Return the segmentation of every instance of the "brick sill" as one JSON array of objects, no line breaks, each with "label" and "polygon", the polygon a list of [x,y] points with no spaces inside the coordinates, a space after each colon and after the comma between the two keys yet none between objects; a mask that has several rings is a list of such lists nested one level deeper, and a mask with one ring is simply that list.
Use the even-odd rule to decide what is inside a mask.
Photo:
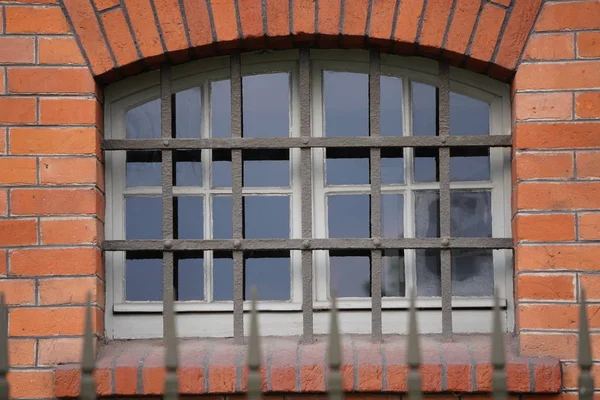
[{"label": "brick sill", "polygon": [[[423,391],[431,393],[453,392],[458,393],[490,392],[492,371],[489,359],[491,352],[489,335],[460,335],[451,342],[445,342],[438,336],[421,336]],[[163,390],[164,366],[164,349],[160,340],[135,340],[131,341],[114,341],[102,346],[98,354],[96,377],[98,396],[161,395]],[[235,345],[232,339],[187,339],[180,342],[180,393],[190,395],[215,394],[234,394],[246,391],[246,345]],[[343,373],[345,391],[369,393],[378,392],[401,393],[406,391],[406,338],[402,336],[387,336],[382,343],[372,343],[369,337],[345,335],[343,339]],[[312,344],[299,343],[297,338],[264,337],[262,343],[264,392],[269,393],[323,393],[325,389],[326,358],[327,337],[320,337]],[[518,357],[516,338],[506,335],[508,388],[511,393],[558,393],[561,386],[561,378],[559,360],[546,357]],[[79,393],[80,373],[78,364],[57,365],[55,377],[55,395],[59,398],[77,397]]]}]

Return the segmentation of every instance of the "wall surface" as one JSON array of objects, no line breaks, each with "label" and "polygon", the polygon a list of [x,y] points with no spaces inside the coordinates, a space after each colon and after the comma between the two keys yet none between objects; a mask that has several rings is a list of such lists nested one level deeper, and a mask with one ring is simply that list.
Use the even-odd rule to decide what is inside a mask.
[{"label": "wall surface", "polygon": [[[102,88],[107,84],[157,67],[164,62],[178,63],[237,50],[306,46],[356,48],[377,48],[390,53],[438,58],[512,84],[514,156],[513,163],[513,235],[515,243],[515,290],[518,344],[521,356],[551,356],[561,360],[563,396],[576,396],[577,290],[584,285],[590,300],[589,315],[591,328],[600,328],[600,119],[600,0],[113,0],[0,0],[0,275],[0,287],[9,305],[11,398],[52,398],[77,385],[77,376],[56,373],[55,365],[76,362],[80,360],[85,294],[92,290],[97,334],[102,337],[104,314],[104,269],[100,247],[103,235],[104,191],[102,150]],[[599,363],[593,369],[600,389],[600,335],[593,335],[594,357]],[[125,369],[130,379],[137,379],[137,363]],[[534,383],[521,392],[537,392]],[[112,382],[109,389],[114,393],[119,383]],[[518,376],[523,370],[514,369],[508,373]],[[381,367],[374,373],[381,380]]]}]

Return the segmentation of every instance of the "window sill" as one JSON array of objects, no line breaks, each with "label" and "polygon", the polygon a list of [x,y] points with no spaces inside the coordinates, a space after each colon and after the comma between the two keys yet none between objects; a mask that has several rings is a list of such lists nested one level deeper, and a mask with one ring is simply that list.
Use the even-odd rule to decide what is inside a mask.
[{"label": "window sill", "polygon": [[[485,335],[459,335],[451,342],[445,342],[438,336],[422,336],[420,341],[422,358],[422,385],[424,391],[432,393],[451,392],[467,393],[491,391],[490,338]],[[164,382],[164,349],[161,341],[155,340],[112,341],[100,349],[95,373],[98,396],[162,395]],[[198,395],[203,394],[231,394],[246,391],[246,345],[234,345],[233,339],[187,339],[180,342],[180,394]],[[406,362],[406,338],[402,336],[387,336],[383,344],[371,342],[369,337],[344,335],[343,340],[343,361],[342,372],[345,390],[349,392],[375,392],[400,393],[406,391],[406,379],[408,368]],[[324,393],[325,381],[327,337],[318,337],[313,344],[299,343],[297,338],[266,337],[261,339],[264,370],[263,389],[266,393]],[[561,385],[559,360],[547,357],[518,357],[516,338],[506,335],[508,389],[513,393],[559,393]],[[78,397],[81,373],[78,364],[58,365],[55,376],[55,396],[61,398]]]}]

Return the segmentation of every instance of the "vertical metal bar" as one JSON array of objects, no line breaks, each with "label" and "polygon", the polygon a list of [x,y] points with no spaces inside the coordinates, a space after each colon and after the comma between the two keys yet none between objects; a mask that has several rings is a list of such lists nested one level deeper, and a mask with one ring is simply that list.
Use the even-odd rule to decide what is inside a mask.
[{"label": "vertical metal bar", "polygon": [[408,380],[407,387],[409,400],[422,400],[422,390],[420,370],[420,353],[418,332],[415,302],[415,290],[413,287],[410,294],[409,324],[408,331],[408,339],[407,362],[409,369],[407,380]]},{"label": "vertical metal bar", "polygon": [[504,336],[501,321],[501,315],[499,303],[498,291],[496,289],[494,296],[493,324],[492,339],[492,348],[491,361],[493,368],[492,386],[493,390],[493,396],[494,400],[508,400],[507,379],[505,365]]},{"label": "vertical metal bar", "polygon": [[[239,247],[243,238],[243,208],[242,185],[243,169],[242,158],[242,150],[238,149],[231,150],[232,160],[232,207],[233,237],[236,247]],[[231,129],[233,138],[242,138],[242,89],[241,58],[239,53],[233,53],[230,58],[231,103]],[[233,277],[234,323],[234,336],[236,343],[242,343],[244,334],[243,321],[244,281],[244,263],[242,251],[233,251]]]},{"label": "vertical metal bar", "polygon": [[166,372],[164,386],[164,400],[177,400],[179,397],[177,370],[178,366],[178,353],[175,320],[174,300],[173,295],[175,294],[171,291],[169,295],[170,298],[164,304],[164,314],[165,332],[164,341],[166,349],[165,362]]},{"label": "vertical metal bar", "polygon": [[9,384],[7,380],[7,375],[9,368],[9,360],[8,337],[9,334],[8,329],[8,313],[5,304],[4,292],[0,292],[0,400],[9,400]]},{"label": "vertical metal bar", "polygon": [[96,387],[93,375],[95,365],[94,354],[94,341],[92,323],[91,293],[88,290],[85,314],[84,329],[84,337],[82,355],[82,373],[81,382],[80,399],[85,400],[92,400],[96,398]]},{"label": "vertical metal bar", "polygon": [[[371,235],[375,246],[379,246],[381,242],[381,148],[370,148],[370,159],[371,205],[370,209],[371,231]],[[382,270],[382,250],[376,249],[371,251],[371,281],[372,317],[372,341],[381,341],[382,337],[382,292],[381,288],[382,282],[381,278]],[[380,52],[373,50],[370,53],[369,94],[369,108],[370,136],[375,137],[380,136],[380,77],[381,73]]]},{"label": "vertical metal bar", "polygon": [[248,370],[247,384],[248,396],[248,400],[260,400],[262,385],[260,371],[261,360],[260,341],[258,325],[258,318],[256,302],[256,288],[252,287],[252,305],[251,312],[250,331],[248,345],[248,358],[247,362]]},{"label": "vertical metal bar", "polygon": [[[162,232],[165,250],[163,253],[163,307],[167,307],[168,300],[174,298],[174,255],[170,250],[172,246],[172,241],[174,233],[173,181],[173,151],[170,149],[162,149],[162,204],[163,208],[162,223]],[[161,136],[164,140],[165,146],[168,146],[168,139],[172,138],[172,125],[173,121],[171,79],[171,69],[169,65],[163,65],[160,72],[161,86]],[[167,335],[167,328],[166,313],[163,311],[163,336]]]},{"label": "vertical metal bar", "polygon": [[[301,251],[302,275],[302,300],[303,322],[303,340],[309,343],[313,342],[313,280],[312,257],[312,250],[306,249]],[[304,240],[312,239],[312,165],[311,156],[312,150],[309,148],[301,148],[301,199],[302,205],[301,214],[302,236]],[[308,138],[311,136],[311,106],[310,73],[310,49],[304,48],[300,50],[299,76],[300,94],[300,129],[301,137]],[[305,244],[310,243],[306,240]]]},{"label": "vertical metal bar", "polygon": [[328,364],[329,368],[328,383],[328,400],[343,400],[344,398],[342,383],[342,379],[340,369],[342,361],[341,350],[341,340],[339,332],[336,299],[335,293],[331,293],[331,298],[330,327],[328,349]]},{"label": "vertical metal bar", "polygon": [[579,384],[579,400],[593,400],[594,379],[591,373],[592,363],[592,353],[588,323],[587,308],[584,290],[582,286],[580,296],[580,310],[578,357],[578,361],[580,369]]},{"label": "vertical metal bar", "polygon": [[[448,244],[451,234],[450,203],[450,149],[447,147],[440,147],[439,152],[438,167],[439,171],[440,191],[439,195],[440,201],[440,234],[443,244]],[[451,251],[448,249],[442,249],[440,254],[441,264],[441,287],[442,309],[442,331],[444,339],[448,339],[452,337],[452,309],[451,304],[452,296]],[[449,68],[448,64],[439,63],[439,85],[437,93],[437,100],[438,134],[444,141],[450,134],[449,118],[450,110],[450,89]]]}]

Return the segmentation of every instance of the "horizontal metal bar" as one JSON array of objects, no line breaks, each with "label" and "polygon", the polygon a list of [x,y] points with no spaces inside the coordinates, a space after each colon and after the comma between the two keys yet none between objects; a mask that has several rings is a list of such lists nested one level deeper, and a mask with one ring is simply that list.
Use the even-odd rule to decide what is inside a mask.
[{"label": "horizontal metal bar", "polygon": [[383,137],[379,136],[361,137],[291,137],[269,138],[233,138],[179,139],[110,139],[104,140],[103,145],[104,150],[143,150],[172,149],[274,149],[339,147],[344,148],[399,147],[510,147],[512,143],[512,137],[507,135],[475,135],[471,136],[450,136],[446,137],[432,136],[403,136]]},{"label": "horizontal metal bar", "polygon": [[367,239],[330,238],[326,239],[256,239],[234,240],[175,240],[163,242],[162,240],[113,240],[104,242],[104,251],[183,251],[216,250],[232,251],[237,250],[359,250],[386,249],[511,249],[513,245],[512,238],[421,238]]}]

